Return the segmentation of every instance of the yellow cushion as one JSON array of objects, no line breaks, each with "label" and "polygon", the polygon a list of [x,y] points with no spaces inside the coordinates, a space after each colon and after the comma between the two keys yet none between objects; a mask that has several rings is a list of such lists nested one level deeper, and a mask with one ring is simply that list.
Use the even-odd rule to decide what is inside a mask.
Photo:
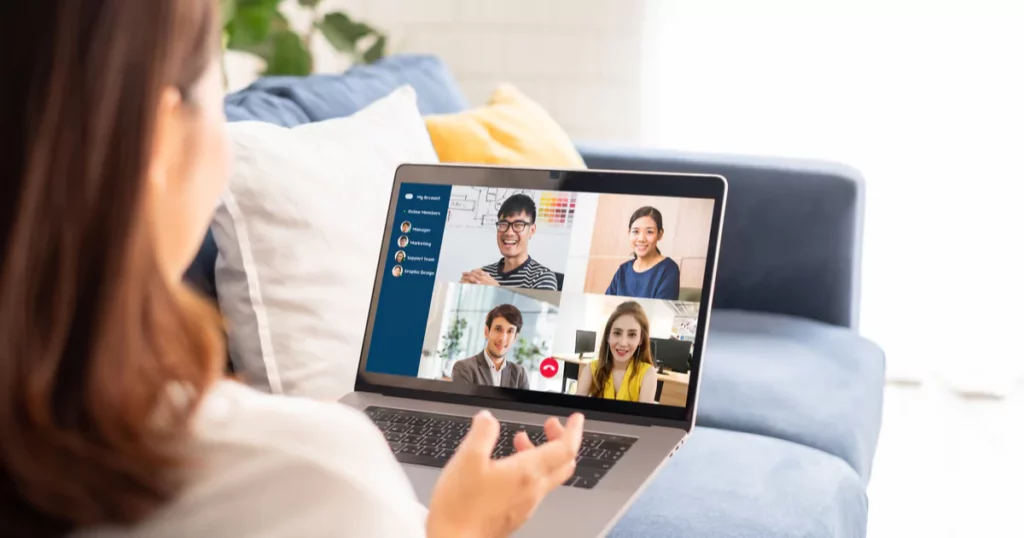
[{"label": "yellow cushion", "polygon": [[543,166],[567,168],[585,168],[585,164],[568,135],[542,107],[511,85],[503,84],[493,93],[488,105],[459,113],[425,117],[426,124],[435,149],[441,162]]}]

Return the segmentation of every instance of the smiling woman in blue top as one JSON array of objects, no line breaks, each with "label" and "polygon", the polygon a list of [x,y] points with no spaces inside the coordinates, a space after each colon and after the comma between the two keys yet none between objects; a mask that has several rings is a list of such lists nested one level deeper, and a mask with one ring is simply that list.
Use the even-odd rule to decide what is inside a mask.
[{"label": "smiling woman in blue top", "polygon": [[630,218],[628,227],[630,242],[633,252],[632,259],[622,264],[615,273],[605,295],[672,300],[678,300],[680,292],[680,269],[676,262],[662,254],[657,245],[664,235],[663,217],[660,211],[654,207],[644,206],[635,211]]}]

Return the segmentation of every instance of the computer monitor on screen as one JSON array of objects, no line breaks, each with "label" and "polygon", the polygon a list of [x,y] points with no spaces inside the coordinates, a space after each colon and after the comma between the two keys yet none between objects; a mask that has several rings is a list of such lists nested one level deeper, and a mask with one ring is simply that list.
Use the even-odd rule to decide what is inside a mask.
[{"label": "computer monitor on screen", "polygon": [[592,331],[576,330],[574,353],[578,354],[587,353],[593,353],[596,348],[596,332]]},{"label": "computer monitor on screen", "polygon": [[689,371],[690,353],[692,342],[683,340],[673,339],[652,338],[651,343],[655,362],[660,369],[667,369],[677,372],[684,373]]}]

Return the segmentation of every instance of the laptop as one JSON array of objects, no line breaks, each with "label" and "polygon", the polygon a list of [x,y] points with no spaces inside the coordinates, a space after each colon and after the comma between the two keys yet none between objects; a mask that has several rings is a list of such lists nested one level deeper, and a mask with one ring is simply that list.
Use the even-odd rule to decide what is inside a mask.
[{"label": "laptop", "polygon": [[[574,476],[547,498],[516,536],[604,536],[693,431],[727,189],[726,179],[717,175],[546,169],[456,165],[402,165],[396,172],[354,392],[341,401],[365,412],[380,427],[423,503],[427,504],[442,467],[454,453],[474,414],[486,407],[501,421],[502,433],[492,457],[499,458],[513,454],[512,437],[524,430],[536,444],[544,442],[543,423],[550,416],[565,417],[578,410],[586,416],[585,433]],[[659,372],[652,359],[652,340],[674,336],[693,342],[693,360],[687,372]],[[595,333],[594,353],[577,354],[579,333]],[[700,288],[699,305],[681,302],[693,299],[692,288]]]}]

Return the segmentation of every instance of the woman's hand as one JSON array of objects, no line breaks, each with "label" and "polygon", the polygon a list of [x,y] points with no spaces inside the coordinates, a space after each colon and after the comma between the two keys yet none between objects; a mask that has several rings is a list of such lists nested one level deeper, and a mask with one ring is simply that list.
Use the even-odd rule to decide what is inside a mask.
[{"label": "woman's hand", "polygon": [[573,414],[564,427],[554,418],[549,418],[545,425],[546,443],[535,447],[523,431],[514,438],[515,454],[499,460],[490,459],[500,431],[499,422],[486,410],[474,416],[472,427],[445,468],[434,490],[427,522],[427,538],[493,538],[509,536],[529,519],[545,496],[572,476],[582,438],[584,419],[580,413]]}]

